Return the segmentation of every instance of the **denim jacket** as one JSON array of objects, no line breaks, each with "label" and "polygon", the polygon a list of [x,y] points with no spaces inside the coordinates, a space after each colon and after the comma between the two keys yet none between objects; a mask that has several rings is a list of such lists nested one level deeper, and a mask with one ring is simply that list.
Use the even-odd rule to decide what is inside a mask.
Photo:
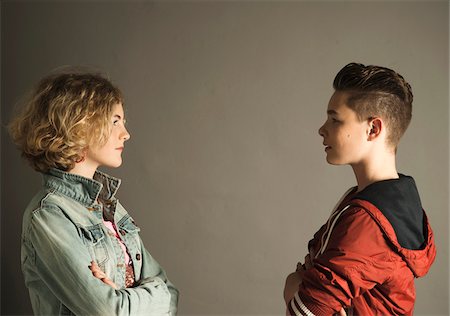
[{"label": "denim jacket", "polygon": [[[177,310],[178,291],[167,278],[165,272],[146,250],[139,235],[139,229],[130,216],[114,196],[120,184],[120,180],[97,171],[93,180],[56,169],[51,169],[48,173],[43,175],[43,188],[32,200],[24,213],[22,237],[21,262],[26,285],[29,291],[34,314],[46,315],[175,315]],[[131,288],[125,288],[125,259],[116,239],[102,222],[103,212],[114,221],[124,243],[127,247],[134,269],[136,284]],[[94,260],[119,289],[114,289],[93,276],[88,266]],[[98,200],[102,201],[107,206],[105,212]]]}]

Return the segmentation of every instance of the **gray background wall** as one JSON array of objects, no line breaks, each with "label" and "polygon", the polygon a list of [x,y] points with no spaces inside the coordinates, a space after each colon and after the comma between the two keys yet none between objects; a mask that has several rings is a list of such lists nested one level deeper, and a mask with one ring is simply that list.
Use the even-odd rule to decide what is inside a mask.
[{"label": "gray background wall", "polygon": [[[9,120],[13,106],[40,77],[62,65],[87,65],[102,70],[124,91],[131,139],[126,145],[123,167],[109,171],[124,180],[118,196],[140,226],[145,244],[164,267],[181,292],[179,311],[181,315],[284,315],[282,295],[285,277],[305,254],[307,241],[327,217],[336,200],[354,181],[351,168],[328,166],[317,130],[324,120],[327,102],[332,92],[331,83],[337,71],[350,61],[389,66],[402,73],[413,86],[415,96],[413,120],[399,149],[398,162],[399,172],[414,175],[436,234],[438,257],[428,276],[417,281],[416,315],[448,315],[449,133],[448,89],[449,5],[447,1],[425,2],[255,2],[201,2],[59,2],[1,1],[2,62],[1,101],[2,125]],[[22,211],[40,184],[40,177],[22,161],[2,127],[1,182],[1,314],[30,314],[31,310],[20,270],[20,230]]]}]

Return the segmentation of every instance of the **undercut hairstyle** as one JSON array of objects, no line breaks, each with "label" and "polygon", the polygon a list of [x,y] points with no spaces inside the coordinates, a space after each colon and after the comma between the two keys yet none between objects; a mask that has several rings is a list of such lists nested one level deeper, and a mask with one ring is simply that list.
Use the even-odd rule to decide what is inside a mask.
[{"label": "undercut hairstyle", "polygon": [[407,128],[411,120],[413,96],[411,87],[400,74],[388,68],[370,65],[366,66],[359,63],[350,63],[342,68],[335,77],[333,84],[334,90],[349,93],[347,105],[355,112],[360,121],[381,117],[387,126],[387,140],[388,144],[396,148],[400,140]]},{"label": "undercut hairstyle", "polygon": [[121,91],[102,75],[95,73],[90,73],[72,71],[68,72],[49,75],[40,80],[27,99],[22,109],[9,124],[8,129],[13,140],[21,152],[22,157],[26,159],[36,171],[46,173],[51,167],[66,171],[73,169],[75,163],[83,159],[84,152],[90,145],[95,144],[101,146],[105,144],[111,132],[111,118],[113,107],[117,104],[123,104],[123,97]]}]

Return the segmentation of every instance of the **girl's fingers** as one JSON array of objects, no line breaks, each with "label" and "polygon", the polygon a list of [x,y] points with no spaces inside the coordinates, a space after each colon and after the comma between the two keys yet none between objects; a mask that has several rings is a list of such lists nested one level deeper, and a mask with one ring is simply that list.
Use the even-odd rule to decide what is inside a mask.
[{"label": "girl's fingers", "polygon": [[100,279],[108,277],[102,272],[93,272],[93,274],[95,277]]},{"label": "girl's fingers", "polygon": [[117,285],[108,278],[104,277],[106,278],[101,279],[101,281],[115,289],[117,289]]},{"label": "girl's fingers", "polygon": [[107,276],[100,268],[95,261],[91,261],[91,265],[89,267],[94,277],[98,278],[100,280],[104,283],[110,286],[115,289],[117,289],[118,288],[116,284],[111,280],[107,277]]}]

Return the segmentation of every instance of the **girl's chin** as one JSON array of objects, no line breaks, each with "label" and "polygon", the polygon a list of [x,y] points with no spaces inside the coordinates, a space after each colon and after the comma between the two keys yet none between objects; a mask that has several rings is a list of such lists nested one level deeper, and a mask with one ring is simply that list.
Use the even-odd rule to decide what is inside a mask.
[{"label": "girl's chin", "polygon": [[122,160],[119,161],[105,165],[103,166],[110,168],[117,168],[121,166],[122,164]]}]

